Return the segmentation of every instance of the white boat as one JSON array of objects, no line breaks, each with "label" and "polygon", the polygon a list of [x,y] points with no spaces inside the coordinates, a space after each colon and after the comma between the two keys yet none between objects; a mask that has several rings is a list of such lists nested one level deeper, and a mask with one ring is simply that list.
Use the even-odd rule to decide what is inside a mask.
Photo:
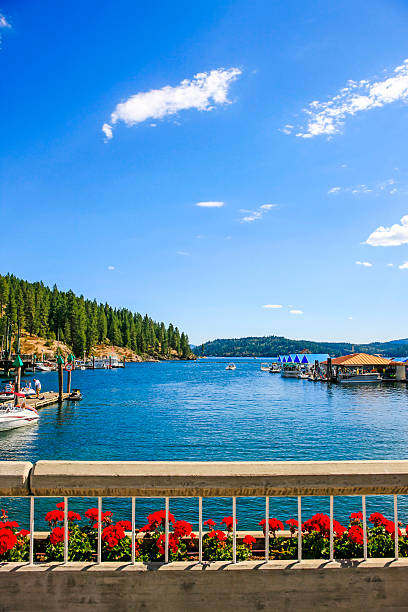
[{"label": "white boat", "polygon": [[35,371],[46,372],[52,371],[52,367],[42,362],[36,362],[35,365],[34,369]]},{"label": "white boat", "polygon": [[264,362],[263,364],[262,362],[260,367],[261,371],[264,371],[269,372],[271,368],[271,364]]},{"label": "white boat", "polygon": [[290,363],[288,364],[286,363],[282,365],[281,376],[287,378],[296,378],[296,379],[300,377],[300,371],[297,365],[297,364]]},{"label": "white boat", "polygon": [[39,415],[35,409],[31,407],[14,406],[13,404],[6,404],[1,406],[0,407],[0,431],[4,431],[35,423],[38,421]]},{"label": "white boat", "polygon": [[281,371],[281,365],[278,363],[272,363],[269,369],[269,372],[272,373],[280,373]]},{"label": "white boat", "polygon": [[234,363],[230,363],[230,365],[229,363],[225,369],[228,370],[236,370],[236,367]]},{"label": "white boat", "polygon": [[358,373],[360,374],[354,373],[338,373],[337,378],[337,382],[345,384],[360,383],[376,383],[381,382],[382,379],[380,373]]},{"label": "white boat", "polygon": [[123,368],[124,366],[123,361],[121,361],[115,356],[111,358],[111,360],[110,364],[112,368]]}]

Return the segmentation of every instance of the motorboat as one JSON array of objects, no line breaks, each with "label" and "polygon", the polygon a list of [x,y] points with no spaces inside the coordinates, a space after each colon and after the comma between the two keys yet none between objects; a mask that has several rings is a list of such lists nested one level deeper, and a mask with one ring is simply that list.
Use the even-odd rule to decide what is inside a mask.
[{"label": "motorboat", "polygon": [[281,376],[285,378],[294,378],[298,379],[300,376],[300,371],[297,365],[298,364],[290,363],[286,363],[282,365]]},{"label": "motorboat", "polygon": [[52,371],[52,367],[44,362],[36,362],[34,367],[35,371],[43,372],[47,372]]},{"label": "motorboat", "polygon": [[8,404],[0,405],[0,431],[4,431],[36,423],[39,418],[39,413],[32,407],[24,406],[15,406],[11,403]]},{"label": "motorboat", "polygon": [[261,363],[260,370],[261,368],[261,371],[269,372],[271,368],[271,364],[267,363],[263,362],[265,363]]},{"label": "motorboat", "polygon": [[380,374],[376,372],[362,373],[345,372],[343,373],[337,373],[337,382],[345,384],[360,383],[377,383],[382,381],[382,378]]},{"label": "motorboat", "polygon": [[230,363],[230,365],[229,363],[225,369],[228,370],[236,370],[236,367],[234,363]]},{"label": "motorboat", "polygon": [[83,399],[83,397],[80,391],[80,389],[73,389],[66,399],[70,401],[79,401]]},{"label": "motorboat", "polygon": [[269,369],[269,372],[272,373],[280,373],[281,371],[281,364],[277,363],[272,363]]},{"label": "motorboat", "polygon": [[124,367],[124,363],[121,361],[115,356],[116,357],[112,357],[110,363],[111,368],[122,368]]},{"label": "motorboat", "polygon": [[32,387],[26,386],[27,387],[23,387],[19,390],[22,395],[23,393],[26,398],[35,397],[36,395],[36,391]]}]

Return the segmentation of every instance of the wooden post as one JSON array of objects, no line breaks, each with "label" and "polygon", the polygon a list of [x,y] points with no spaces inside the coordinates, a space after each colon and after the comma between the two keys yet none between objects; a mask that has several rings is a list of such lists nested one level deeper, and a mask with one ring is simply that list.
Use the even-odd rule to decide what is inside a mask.
[{"label": "wooden post", "polygon": [[123,360],[123,367],[125,367],[126,362],[126,358],[124,355]]},{"label": "wooden post", "polygon": [[[67,393],[70,394],[71,390],[71,377],[72,371],[70,370],[68,370],[67,375]],[[67,362],[69,365],[70,363],[73,369],[75,362],[75,358],[73,354],[70,354],[67,358]]]},{"label": "wooden post", "polygon": [[113,368],[112,367],[112,357],[110,354],[109,359],[109,369]]},{"label": "wooden post", "polygon": [[59,390],[58,395],[58,401],[61,402],[63,401],[63,372],[64,360],[62,356],[58,354],[57,358],[58,370],[58,386]]},{"label": "wooden post", "polygon": [[[12,365],[17,371],[17,374],[15,388],[15,393],[20,393],[21,379],[21,371],[23,364],[23,363],[19,354],[18,353]],[[15,399],[15,405],[17,405],[18,401],[16,396]]]},{"label": "wooden post", "polygon": [[93,355],[92,359],[93,365],[93,369],[95,369],[95,355]]}]

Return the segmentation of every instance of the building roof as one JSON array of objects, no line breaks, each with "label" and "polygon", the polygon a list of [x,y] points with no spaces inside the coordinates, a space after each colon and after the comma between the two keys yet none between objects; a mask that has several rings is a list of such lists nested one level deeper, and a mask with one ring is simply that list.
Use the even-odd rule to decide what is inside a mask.
[{"label": "building roof", "polygon": [[[332,359],[332,365],[355,366],[378,366],[395,365],[395,363],[388,359],[381,357],[364,353],[356,353]],[[323,363],[327,364],[327,360]]]}]

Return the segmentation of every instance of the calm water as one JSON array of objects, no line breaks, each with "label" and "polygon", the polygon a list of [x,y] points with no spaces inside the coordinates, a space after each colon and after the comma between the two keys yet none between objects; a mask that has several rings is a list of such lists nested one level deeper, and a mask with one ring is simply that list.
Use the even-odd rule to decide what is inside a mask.
[{"label": "calm water", "polygon": [[[225,371],[226,363],[219,360],[205,360],[198,362],[172,362],[129,364],[125,369],[116,370],[74,371],[73,387],[80,387],[85,399],[77,404],[67,403],[42,409],[38,425],[0,434],[0,460],[72,459],[77,460],[294,460],[408,459],[408,388],[402,384],[341,386],[286,379],[260,371],[260,360],[236,361],[237,371]],[[262,517],[264,501],[240,499],[238,503],[239,527],[253,527]],[[220,518],[231,513],[231,500],[207,500],[204,506],[206,517]],[[296,499],[272,500],[272,512],[282,520],[296,514]],[[184,518],[196,519],[197,501],[171,500],[171,510]],[[341,498],[334,500],[337,518],[344,519],[350,509],[359,509],[360,498]],[[304,500],[305,517],[312,510],[328,512],[328,498]],[[160,500],[137,501],[138,521],[143,521],[146,511],[162,505]],[[57,373],[38,373],[44,390],[57,389]],[[370,498],[368,509],[382,509],[392,518],[390,500]],[[122,515],[129,512],[128,501],[106,500],[104,506],[120,510]],[[408,502],[405,497],[399,497],[401,517],[408,520]],[[21,502],[13,501],[9,509],[21,511]],[[41,500],[39,508],[42,512],[45,502]]]}]

